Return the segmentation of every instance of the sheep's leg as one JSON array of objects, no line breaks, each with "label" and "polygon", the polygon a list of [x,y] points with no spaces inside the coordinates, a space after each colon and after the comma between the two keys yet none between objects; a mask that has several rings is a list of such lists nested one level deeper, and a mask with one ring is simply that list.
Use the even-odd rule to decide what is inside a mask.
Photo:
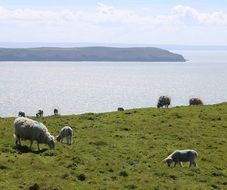
[{"label": "sheep's leg", "polygon": [[16,136],[16,142],[15,142],[17,146],[19,141],[19,145],[21,145],[20,137],[18,136]]},{"label": "sheep's leg", "polygon": [[192,162],[192,163],[195,168],[197,165],[195,161]]},{"label": "sheep's leg", "polygon": [[183,166],[182,162],[179,162],[179,164],[182,168]]},{"label": "sheep's leg", "polygon": [[72,135],[70,135],[70,146],[72,143]]},{"label": "sheep's leg", "polygon": [[178,162],[174,162],[174,168],[176,166]]},{"label": "sheep's leg", "polygon": [[33,140],[30,140],[30,151],[32,148]]},{"label": "sheep's leg", "polygon": [[37,141],[38,152],[39,150],[40,152],[39,142]]},{"label": "sheep's leg", "polygon": [[192,161],[190,161],[189,168],[193,165],[195,168],[197,166],[194,160]]}]

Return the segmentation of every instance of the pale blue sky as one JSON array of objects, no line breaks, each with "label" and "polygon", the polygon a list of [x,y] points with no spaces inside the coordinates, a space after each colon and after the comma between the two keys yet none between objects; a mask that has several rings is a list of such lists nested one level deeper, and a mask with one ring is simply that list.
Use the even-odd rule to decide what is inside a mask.
[{"label": "pale blue sky", "polygon": [[168,8],[177,5],[184,5],[191,6],[202,9],[203,10],[226,10],[227,8],[227,1],[223,0],[98,0],[100,1],[94,0],[0,0],[0,4],[1,6],[5,6],[9,8],[48,8],[52,7],[63,8],[81,8],[85,7],[88,8],[95,7],[98,2],[114,6],[126,8],[138,8],[138,9],[147,7],[158,7],[162,9]]},{"label": "pale blue sky", "polygon": [[103,43],[109,43],[168,44],[209,45],[227,45],[227,1],[221,0],[125,0],[84,0],[82,1],[72,0],[0,0],[0,41],[23,42],[71,42],[78,43],[82,42]]}]

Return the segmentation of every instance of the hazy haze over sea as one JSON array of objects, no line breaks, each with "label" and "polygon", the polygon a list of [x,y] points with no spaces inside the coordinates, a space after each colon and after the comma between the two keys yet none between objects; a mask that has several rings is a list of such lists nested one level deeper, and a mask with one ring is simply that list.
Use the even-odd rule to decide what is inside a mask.
[{"label": "hazy haze over sea", "polygon": [[16,116],[19,110],[23,110],[29,115],[34,115],[39,108],[43,108],[45,114],[52,114],[54,108],[58,108],[61,114],[74,114],[88,112],[98,112],[115,111],[117,107],[132,108],[156,106],[157,100],[160,95],[167,95],[171,97],[172,101],[171,106],[184,105],[188,105],[189,98],[195,96],[199,97],[207,104],[212,104],[227,101],[227,51],[176,51],[181,54],[189,61],[183,63],[179,62],[154,63],[138,62],[39,62],[0,62],[0,116]]}]

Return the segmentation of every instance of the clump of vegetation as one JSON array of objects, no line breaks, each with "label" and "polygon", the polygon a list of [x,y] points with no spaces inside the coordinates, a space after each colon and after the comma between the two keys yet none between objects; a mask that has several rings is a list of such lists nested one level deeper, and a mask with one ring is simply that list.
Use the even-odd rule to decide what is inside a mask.
[{"label": "clump of vegetation", "polygon": [[86,179],[86,178],[85,174],[82,174],[78,175],[78,180],[83,181],[87,180]]},{"label": "clump of vegetation", "polygon": [[128,175],[129,174],[125,171],[122,171],[118,174],[123,177],[127,177]]},{"label": "clump of vegetation", "polygon": [[39,190],[40,189],[39,185],[35,183],[35,184],[29,187],[29,190]]},{"label": "clump of vegetation", "polygon": [[[226,147],[227,141],[227,103],[223,104],[208,106],[190,106],[165,109],[147,108],[143,109],[129,110],[122,112],[118,112],[95,114],[91,113],[79,115],[63,116],[54,116],[39,118],[33,118],[45,123],[48,129],[53,135],[57,135],[62,127],[66,125],[72,126],[74,130],[73,145],[68,145],[64,143],[57,142],[54,150],[50,150],[46,144],[40,144],[41,151],[29,150],[30,141],[22,141],[22,146],[15,147],[15,140],[12,135],[13,131],[13,122],[15,118],[0,118],[0,189],[8,190],[29,189],[51,190],[98,189],[167,189],[174,190],[188,189],[192,190],[203,189],[226,189],[227,165],[226,159],[227,155]],[[198,168],[188,168],[187,162],[182,169],[180,166],[172,167],[168,167],[161,161],[165,158],[172,152],[177,149],[186,149],[189,148],[197,151],[199,155],[197,160]]]}]

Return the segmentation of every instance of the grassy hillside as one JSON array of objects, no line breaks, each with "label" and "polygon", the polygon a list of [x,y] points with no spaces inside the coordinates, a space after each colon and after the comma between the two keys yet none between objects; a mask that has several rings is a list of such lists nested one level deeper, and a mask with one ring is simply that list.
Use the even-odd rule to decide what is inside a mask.
[{"label": "grassy hillside", "polygon": [[[70,146],[63,143],[56,143],[56,150],[49,150],[47,145],[39,145],[43,150],[38,153],[36,143],[33,144],[33,151],[31,152],[25,147],[19,150],[15,149],[13,134],[13,124],[14,118],[0,118],[0,189],[8,190],[29,189],[53,190],[90,189],[144,189],[155,190],[170,189],[174,190],[223,189],[227,189],[227,104],[220,104],[211,106],[179,107],[168,109],[159,109],[153,108],[129,110],[122,112],[118,112],[99,114],[87,114],[68,116],[53,116],[40,119],[48,128],[51,133],[56,135],[61,127],[65,125],[69,125],[73,127],[75,132],[74,137],[74,144]],[[178,166],[174,168],[170,168],[161,162],[169,153],[176,149],[193,148],[200,154],[197,161],[198,169],[189,169],[186,163],[182,169]],[[29,145],[29,141],[24,141],[22,145]]]}]

